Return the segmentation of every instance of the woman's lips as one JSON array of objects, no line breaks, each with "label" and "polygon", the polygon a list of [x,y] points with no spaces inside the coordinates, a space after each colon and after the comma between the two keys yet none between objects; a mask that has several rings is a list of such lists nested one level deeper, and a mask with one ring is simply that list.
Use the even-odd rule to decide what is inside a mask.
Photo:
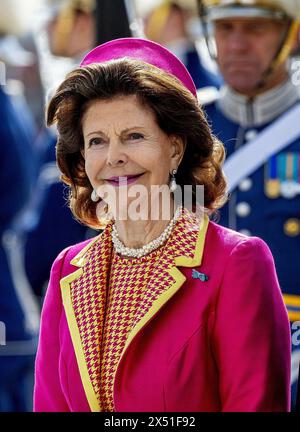
[{"label": "woman's lips", "polygon": [[137,179],[141,177],[144,173],[140,173],[142,174],[126,176],[114,177],[106,180],[106,182],[113,186],[118,186],[116,187],[127,185],[134,183]]}]

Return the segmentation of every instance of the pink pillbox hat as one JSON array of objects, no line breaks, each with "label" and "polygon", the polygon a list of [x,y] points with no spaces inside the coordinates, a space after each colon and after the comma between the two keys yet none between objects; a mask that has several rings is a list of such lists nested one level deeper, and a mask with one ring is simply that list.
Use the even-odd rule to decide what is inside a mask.
[{"label": "pink pillbox hat", "polygon": [[113,40],[98,46],[92,50],[85,56],[80,65],[81,67],[94,63],[100,63],[125,57],[139,60],[155,66],[165,71],[179,79],[186,88],[197,98],[197,91],[192,78],[185,66],[174,54],[162,46],[149,40],[138,38],[123,38]]}]

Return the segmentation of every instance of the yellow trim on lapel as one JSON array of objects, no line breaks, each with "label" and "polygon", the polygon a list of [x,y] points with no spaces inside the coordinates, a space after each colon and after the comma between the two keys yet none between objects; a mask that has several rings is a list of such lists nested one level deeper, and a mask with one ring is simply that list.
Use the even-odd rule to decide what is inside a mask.
[{"label": "yellow trim on lapel", "polygon": [[97,236],[88,243],[70,262],[70,264],[71,264],[78,267],[83,267],[86,263],[86,257],[84,256],[89,249],[98,241],[102,233],[101,234]]},{"label": "yellow trim on lapel", "polygon": [[203,218],[203,221],[201,222],[202,226],[200,225],[198,236],[195,248],[195,253],[193,258],[188,257],[184,256],[180,256],[175,258],[175,265],[177,266],[190,267],[195,267],[201,265],[204,247],[206,234],[209,222],[209,217],[205,214]]},{"label": "yellow trim on lapel", "polygon": [[[199,230],[198,237],[195,248],[195,253],[193,258],[188,257],[184,256],[180,256],[175,258],[175,265],[168,272],[173,278],[175,282],[170,288],[162,293],[158,299],[154,301],[150,309],[149,310],[136,325],[131,332],[128,337],[123,351],[124,352],[132,340],[141,329],[154,315],[177,291],[183,284],[186,280],[186,278],[183,274],[177,267],[178,266],[191,267],[198,266],[201,264],[206,234],[209,222],[208,216],[204,215],[203,226]],[[122,357],[123,353],[122,353],[120,358]]]},{"label": "yellow trim on lapel", "polygon": [[175,280],[175,283],[167,290],[162,293],[159,298],[154,301],[150,309],[141,319],[136,325],[131,332],[128,337],[122,354],[121,355],[120,359],[130,343],[140,330],[161,308],[178,290],[183,284],[186,280],[186,277],[174,266],[169,272]]},{"label": "yellow trim on lapel", "polygon": [[90,379],[82,345],[80,335],[75,316],[72,304],[71,295],[71,283],[76,279],[82,275],[83,271],[81,268],[71,274],[65,277],[60,281],[63,303],[65,310],[67,320],[70,333],[79,370],[82,382],[84,389],[90,408],[92,412],[99,412],[100,408],[97,397],[95,393]]},{"label": "yellow trim on lapel", "polygon": [[[98,400],[93,388],[88,371],[78,327],[72,303],[71,294],[71,283],[83,274],[83,269],[79,268],[79,269],[61,279],[60,283],[63,303],[73,346],[83,386],[88,402],[90,408],[92,412],[99,412],[100,408]],[[102,233],[88,243],[70,262],[73,265],[77,267],[82,267],[86,264],[86,259],[85,255],[90,248],[98,241]]]},{"label": "yellow trim on lapel", "polygon": [[115,380],[120,362],[125,353],[125,352],[132,341],[139,332],[152,318],[172,296],[176,293],[186,280],[186,278],[183,274],[176,266],[192,267],[201,265],[206,234],[209,222],[209,217],[205,214],[202,223],[200,226],[196,243],[194,257],[192,258],[185,256],[180,256],[175,258],[175,265],[168,272],[173,278],[175,282],[165,291],[154,301],[151,307],[145,315],[141,319],[132,330],[128,336],[126,343],[119,359],[114,378],[113,389],[115,385]]}]

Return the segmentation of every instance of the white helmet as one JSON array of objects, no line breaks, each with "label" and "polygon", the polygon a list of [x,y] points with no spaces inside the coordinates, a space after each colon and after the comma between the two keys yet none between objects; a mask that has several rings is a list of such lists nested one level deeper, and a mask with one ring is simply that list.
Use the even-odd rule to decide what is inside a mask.
[{"label": "white helmet", "polygon": [[202,16],[205,30],[205,22],[228,18],[269,18],[277,20],[286,19],[289,23],[289,28],[279,49],[268,70],[268,75],[280,64],[286,61],[292,50],[295,39],[299,30],[300,12],[300,0],[201,0],[202,12]]},{"label": "white helmet", "polygon": [[168,6],[171,4],[175,4],[188,11],[192,13],[197,14],[197,4],[196,0],[134,0],[135,5],[137,14],[140,17],[144,17],[155,10],[157,8],[164,6]]},{"label": "white helmet", "polygon": [[207,9],[208,17],[213,20],[232,17],[268,17],[281,19],[287,17],[294,20],[300,19],[300,0],[203,0],[203,4]]}]

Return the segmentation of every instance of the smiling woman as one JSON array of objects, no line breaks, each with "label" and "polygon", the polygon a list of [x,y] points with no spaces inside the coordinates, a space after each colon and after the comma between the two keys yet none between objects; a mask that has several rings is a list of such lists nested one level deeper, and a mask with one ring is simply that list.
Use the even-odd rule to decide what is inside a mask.
[{"label": "smiling woman", "polygon": [[[95,239],[67,248],[54,262],[43,310],[40,339],[36,363],[35,411],[50,411],[285,411],[289,409],[290,345],[289,326],[270,251],[260,239],[246,237],[216,225],[208,219],[226,200],[226,184],[222,170],[224,151],[222,144],[213,136],[197,100],[195,86],[183,64],[171,53],[159,45],[149,41],[131,38],[112,41],[98,47],[88,54],[80,67],[68,75],[51,100],[48,110],[48,125],[56,123],[58,128],[57,159],[63,181],[70,186],[70,205],[75,216],[85,224],[100,228],[99,213],[105,203],[111,215],[105,228]],[[203,213],[175,204],[176,189],[191,185],[194,198],[199,185],[204,185]],[[147,192],[140,204],[149,203],[145,218],[134,219],[130,210],[136,190]],[[158,203],[165,205],[171,211],[166,219]],[[156,186],[165,190],[165,196],[151,192]],[[158,218],[152,218],[152,209],[159,207]],[[113,206],[111,196],[118,197],[118,206]],[[126,218],[120,217],[123,209],[128,210]]]},{"label": "smiling woman", "polygon": [[[108,180],[112,177],[124,177],[145,173],[143,185],[162,185],[168,183],[171,171],[176,169],[176,181],[179,186],[190,185],[194,186],[202,184],[205,192],[204,203],[206,208],[212,211],[220,207],[226,200],[225,189],[226,185],[221,169],[221,164],[224,158],[224,149],[221,143],[211,135],[209,127],[195,97],[177,78],[151,65],[135,59],[125,58],[103,63],[91,64],[70,73],[53,98],[48,109],[48,126],[57,121],[59,136],[57,147],[57,160],[62,173],[62,179],[71,186],[72,193],[70,199],[71,207],[79,220],[94,227],[99,227],[99,220],[97,214],[97,204],[90,199],[93,188],[97,189],[103,181]],[[103,171],[99,172],[101,162],[104,163]]]}]

